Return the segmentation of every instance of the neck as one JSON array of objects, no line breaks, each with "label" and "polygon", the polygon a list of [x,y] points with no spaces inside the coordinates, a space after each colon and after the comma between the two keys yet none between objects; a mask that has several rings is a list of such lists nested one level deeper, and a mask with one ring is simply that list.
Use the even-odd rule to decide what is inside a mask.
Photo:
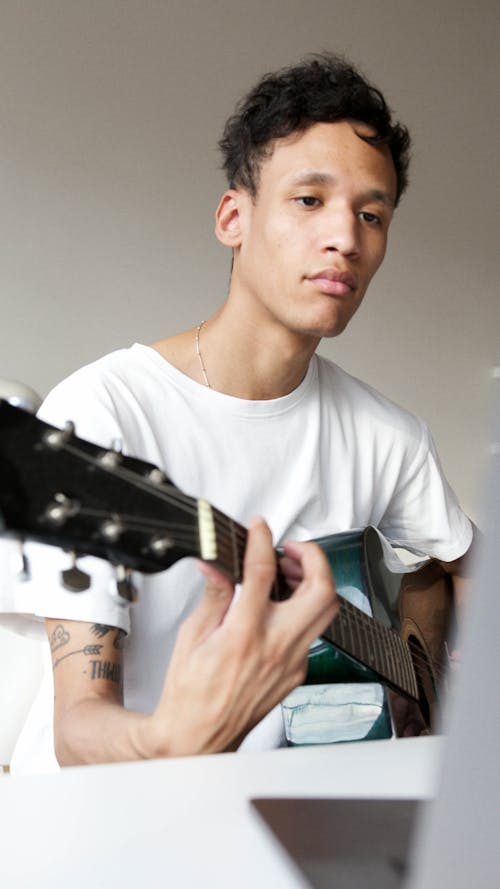
[{"label": "neck", "polygon": [[199,335],[198,378],[200,378],[202,363],[211,388],[236,397],[252,400],[266,400],[281,397],[290,393],[302,382],[318,343],[317,339],[295,335],[277,323],[263,323],[242,311],[241,306],[229,298],[219,311],[204,323]]},{"label": "neck", "polygon": [[269,318],[264,319],[255,317],[255,313],[245,311],[244,306],[230,296],[220,309],[203,323],[197,340],[197,327],[154,343],[152,347],[180,371],[198,382],[222,393],[247,400],[267,400],[281,397],[293,391],[303,380],[320,339],[295,334]]}]

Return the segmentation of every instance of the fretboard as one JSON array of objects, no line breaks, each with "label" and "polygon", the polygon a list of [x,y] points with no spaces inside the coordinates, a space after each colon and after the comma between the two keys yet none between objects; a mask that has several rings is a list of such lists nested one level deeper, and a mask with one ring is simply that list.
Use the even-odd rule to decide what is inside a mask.
[{"label": "fretboard", "polygon": [[[408,696],[418,700],[419,694],[409,645],[393,630],[388,628],[372,617],[366,614],[340,595],[340,612],[323,634],[324,638],[348,655],[377,674],[381,681]],[[214,516],[217,538],[217,561],[238,583],[241,579],[247,532],[245,528],[214,508]],[[271,596],[272,600],[283,600],[290,597],[291,593],[278,567],[277,577]]]},{"label": "fretboard", "polygon": [[372,617],[363,612],[340,595],[340,611],[323,634],[324,638],[331,642],[338,648],[375,672],[382,681],[397,690],[417,700],[419,696],[417,683],[410,650],[407,642],[400,637],[395,630],[388,628]]}]

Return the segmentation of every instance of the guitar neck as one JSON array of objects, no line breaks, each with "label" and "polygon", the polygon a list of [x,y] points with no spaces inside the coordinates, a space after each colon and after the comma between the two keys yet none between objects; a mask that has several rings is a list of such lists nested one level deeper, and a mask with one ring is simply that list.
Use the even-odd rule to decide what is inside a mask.
[{"label": "guitar neck", "polygon": [[[418,700],[418,688],[409,645],[393,630],[388,628],[372,617],[366,614],[340,595],[340,612],[323,633],[323,637],[337,648],[376,674],[382,682],[407,696]],[[217,562],[237,583],[242,579],[243,561],[247,537],[247,529],[212,507],[217,544]],[[278,566],[277,578],[270,598],[276,601],[284,600],[290,597],[291,592]]]},{"label": "guitar neck", "polygon": [[340,650],[371,670],[385,684],[408,697],[418,700],[419,694],[411,653],[408,643],[400,637],[395,630],[388,628],[353,605],[340,595],[340,612],[323,633],[323,637],[333,644]]}]

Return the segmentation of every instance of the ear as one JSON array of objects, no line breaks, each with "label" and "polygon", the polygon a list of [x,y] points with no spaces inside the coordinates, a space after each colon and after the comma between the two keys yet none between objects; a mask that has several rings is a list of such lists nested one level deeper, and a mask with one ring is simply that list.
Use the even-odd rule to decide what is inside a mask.
[{"label": "ear", "polygon": [[224,193],[217,208],[215,216],[215,233],[218,239],[223,245],[234,249],[240,246],[242,233],[240,211],[241,213],[241,204],[243,197],[242,192],[235,189],[230,189]]}]

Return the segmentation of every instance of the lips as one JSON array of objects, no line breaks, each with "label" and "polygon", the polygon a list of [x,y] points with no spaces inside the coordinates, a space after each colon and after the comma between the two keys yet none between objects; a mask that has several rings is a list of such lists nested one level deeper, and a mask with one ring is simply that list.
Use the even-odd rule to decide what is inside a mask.
[{"label": "lips", "polygon": [[329,268],[322,270],[311,276],[307,276],[307,280],[311,281],[318,289],[327,294],[343,296],[351,294],[357,288],[357,283],[354,277],[349,273]]}]

